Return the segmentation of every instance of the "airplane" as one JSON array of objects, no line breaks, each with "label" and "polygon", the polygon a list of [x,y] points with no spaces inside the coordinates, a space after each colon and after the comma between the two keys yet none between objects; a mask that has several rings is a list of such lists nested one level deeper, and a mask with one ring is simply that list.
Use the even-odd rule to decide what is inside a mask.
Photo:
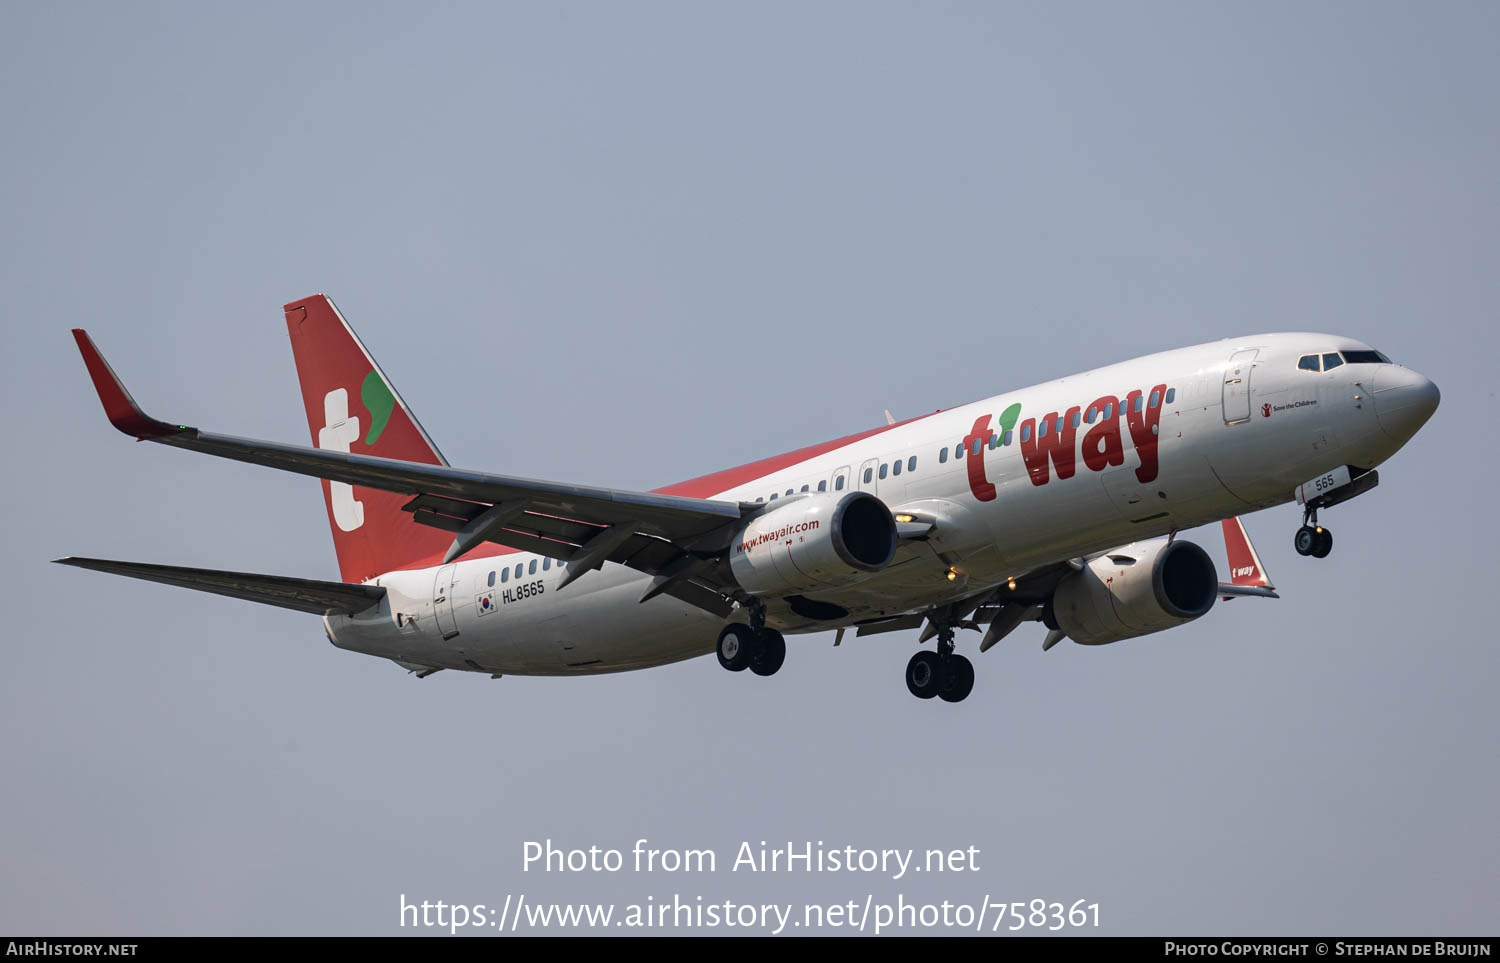
[{"label": "airplane", "polygon": [[[336,647],[391,660],[421,678],[444,669],[503,675],[567,676],[641,669],[714,653],[724,669],[771,677],[786,660],[786,635],[836,630],[835,646],[846,637],[922,629],[904,677],[912,695],[957,703],[973,691],[974,664],[955,650],[958,631],[979,631],[982,653],[1028,621],[1044,623],[1044,651],[1064,640],[1098,646],[1166,630],[1204,617],[1218,599],[1277,596],[1238,518],[1295,500],[1303,511],[1293,544],[1300,555],[1326,558],[1333,543],[1317,512],[1374,489],[1378,471],[1434,414],[1441,396],[1433,382],[1356,339],[1319,333],[1264,333],[1165,351],[902,421],[888,416],[880,426],[645,493],[452,468],[330,298],[318,294],[283,307],[314,447],[232,437],[152,418],[143,412],[82,328],[73,335],[110,423],[136,439],[320,478],[342,579],[330,581],[79,557],[57,562],[321,615],[326,637]],[[1232,577],[1223,583],[1207,551],[1176,533],[1220,521]]]}]

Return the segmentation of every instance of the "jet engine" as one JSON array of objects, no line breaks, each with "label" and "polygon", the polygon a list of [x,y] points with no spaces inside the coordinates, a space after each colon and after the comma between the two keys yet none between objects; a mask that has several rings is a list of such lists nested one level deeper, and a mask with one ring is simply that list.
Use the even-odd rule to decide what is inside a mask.
[{"label": "jet engine", "polygon": [[730,571],[743,590],[758,596],[782,596],[853,584],[879,571],[892,562],[897,542],[896,523],[883,501],[866,492],[851,492],[842,494],[818,493],[791,499],[754,517],[736,534],[730,545]]},{"label": "jet engine", "polygon": [[1083,569],[1065,578],[1058,586],[1052,600],[1052,613],[1058,627],[1077,643],[1097,645],[1157,632],[1198,619],[1211,609],[1218,595],[1218,577],[1212,560],[1200,546],[1188,541],[1153,540],[1124,546],[1089,561]]}]

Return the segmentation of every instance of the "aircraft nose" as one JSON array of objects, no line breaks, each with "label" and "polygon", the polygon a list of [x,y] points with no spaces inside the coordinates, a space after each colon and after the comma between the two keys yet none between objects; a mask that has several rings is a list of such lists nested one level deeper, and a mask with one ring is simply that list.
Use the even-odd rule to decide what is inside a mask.
[{"label": "aircraft nose", "polygon": [[1403,443],[1414,435],[1430,418],[1440,403],[1440,391],[1430,379],[1408,368],[1392,365],[1382,369],[1375,379],[1375,388],[1372,394],[1378,420],[1383,430],[1390,436]]}]

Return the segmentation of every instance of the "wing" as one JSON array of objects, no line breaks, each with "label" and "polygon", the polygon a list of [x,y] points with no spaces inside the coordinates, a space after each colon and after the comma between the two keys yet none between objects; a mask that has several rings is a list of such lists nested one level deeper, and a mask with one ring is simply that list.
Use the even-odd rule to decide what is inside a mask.
[{"label": "wing", "polygon": [[321,615],[336,613],[352,615],[378,604],[387,593],[383,587],[277,576],[78,557],[66,557],[53,560],[60,564],[152,581]]},{"label": "wing", "polygon": [[655,576],[643,600],[664,593],[726,616],[738,590],[721,558],[741,520],[762,507],[752,504],[556,483],[222,435],[146,416],[82,328],[73,330],[74,336],[109,420],[118,430],[142,440],[315,477],[413,496],[405,507],[415,522],[453,532],[456,538],[443,561],[451,561],[486,541],[570,561],[571,569],[564,585],[609,560]]}]

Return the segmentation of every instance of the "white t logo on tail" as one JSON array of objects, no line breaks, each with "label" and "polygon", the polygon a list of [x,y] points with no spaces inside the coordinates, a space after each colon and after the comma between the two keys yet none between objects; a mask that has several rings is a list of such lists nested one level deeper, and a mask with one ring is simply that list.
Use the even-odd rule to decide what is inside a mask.
[{"label": "white t logo on tail", "polygon": [[[348,453],[352,442],[360,437],[359,418],[349,415],[347,390],[340,388],[327,393],[324,399],[325,427],[319,431],[318,444],[319,449]],[[364,520],[363,503],[354,499],[352,484],[335,481],[329,481],[333,517],[340,530],[347,532],[360,528]]]}]

